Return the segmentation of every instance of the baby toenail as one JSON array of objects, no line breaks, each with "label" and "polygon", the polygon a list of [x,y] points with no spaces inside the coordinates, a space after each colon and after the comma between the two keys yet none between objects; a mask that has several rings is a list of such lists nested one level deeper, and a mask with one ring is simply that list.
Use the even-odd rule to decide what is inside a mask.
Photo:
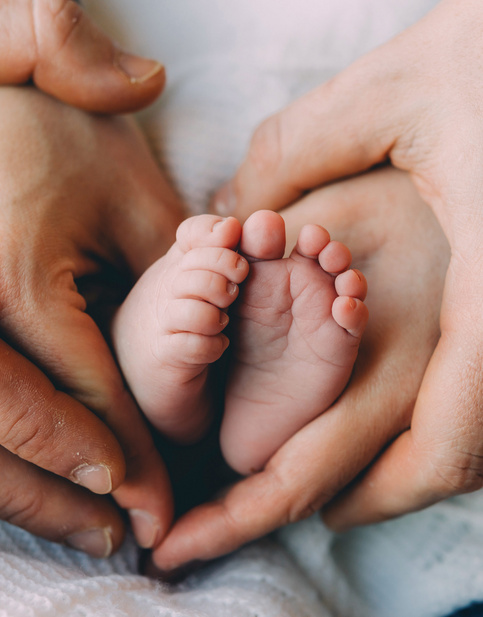
[{"label": "baby toenail", "polygon": [[237,261],[236,266],[237,269],[243,269],[246,267],[247,263],[246,259],[245,258],[240,256]]},{"label": "baby toenail", "polygon": [[349,305],[351,310],[355,310],[357,306],[357,303],[354,298],[350,298],[349,301]]},{"label": "baby toenail", "polygon": [[238,286],[234,283],[230,281],[230,282],[227,283],[226,289],[228,294],[230,295],[234,295],[236,292],[238,288]]},{"label": "baby toenail", "polygon": [[224,218],[216,222],[213,226],[212,231],[215,231],[215,229],[223,224],[226,220],[226,218]]},{"label": "baby toenail", "polygon": [[226,313],[222,312],[220,312],[220,319],[219,321],[220,325],[225,326],[226,326],[229,320],[228,316]]}]

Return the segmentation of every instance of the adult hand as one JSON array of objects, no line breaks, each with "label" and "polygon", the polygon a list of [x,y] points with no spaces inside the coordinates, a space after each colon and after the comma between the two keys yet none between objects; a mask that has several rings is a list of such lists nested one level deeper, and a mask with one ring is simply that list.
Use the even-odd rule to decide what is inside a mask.
[{"label": "adult hand", "polygon": [[160,94],[165,82],[164,67],[158,62],[129,54],[120,49],[92,22],[79,5],[72,0],[5,0],[0,3],[0,84],[20,84],[32,79],[38,88],[65,102],[86,110],[107,113],[118,113],[136,110],[148,105]]},{"label": "adult hand", "polygon": [[[483,184],[480,179],[483,167],[483,85],[481,77],[483,70],[483,3],[476,1],[443,0],[427,17],[384,46],[363,57],[346,71],[263,123],[256,132],[247,157],[231,184],[219,195],[227,207],[235,205],[234,214],[244,218],[256,208],[281,208],[314,187],[367,169],[389,158],[394,166],[408,171],[422,198],[432,207],[451,246],[451,259],[446,276],[440,322],[441,338],[427,368],[415,405],[410,429],[394,441],[362,480],[356,484],[327,519],[337,528],[384,519],[423,507],[446,497],[479,489],[483,483],[483,320],[481,316],[483,245]],[[339,488],[349,479],[343,476]]]},{"label": "adult hand", "polygon": [[[385,447],[400,440],[416,439],[414,451],[431,444],[441,425],[434,423],[429,431],[417,432],[417,439],[412,436],[415,424],[420,426],[420,419],[413,415],[415,399],[425,370],[440,335],[438,320],[445,274],[449,258],[448,243],[431,211],[421,200],[407,175],[390,167],[313,192],[285,212],[289,244],[294,244],[299,230],[305,223],[319,223],[328,228],[332,236],[351,247],[353,265],[363,271],[368,281],[367,304],[370,316],[352,378],[345,392],[333,406],[291,438],[271,459],[264,470],[232,486],[218,500],[193,509],[176,523],[164,541],[154,553],[154,563],[164,571],[176,568],[188,561],[212,559],[288,523],[297,521],[317,511],[372,462]],[[384,453],[360,485],[367,493],[358,495],[356,514],[373,515],[370,479],[384,463]],[[413,459],[408,455],[398,479],[402,490],[406,487],[405,470],[412,471]],[[334,512],[329,521],[342,526],[347,519]]]},{"label": "adult hand", "polygon": [[172,521],[172,500],[168,476],[137,408],[124,385],[104,337],[86,310],[86,303],[76,284],[101,277],[101,291],[119,289],[119,271],[135,279],[171,245],[181,216],[179,205],[134,126],[122,118],[94,117],[59,103],[32,88],[0,88],[0,184],[2,188],[0,199],[0,336],[0,517],[44,537],[63,542],[98,556],[108,555],[123,539],[123,523],[113,503],[72,483],[77,483],[96,493],[112,493],[120,506],[129,510],[139,543],[145,547],[158,543]]}]

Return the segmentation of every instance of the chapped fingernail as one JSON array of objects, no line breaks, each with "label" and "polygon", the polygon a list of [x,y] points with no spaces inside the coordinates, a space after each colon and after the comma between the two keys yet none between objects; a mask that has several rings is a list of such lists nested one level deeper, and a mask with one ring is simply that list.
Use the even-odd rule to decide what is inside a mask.
[{"label": "chapped fingernail", "polygon": [[130,509],[129,514],[134,534],[140,547],[147,549],[152,548],[157,545],[159,540],[160,528],[160,523],[158,519],[146,511],[137,509]]},{"label": "chapped fingernail", "polygon": [[235,210],[236,204],[236,197],[233,185],[234,184],[230,181],[224,185],[220,188],[215,197],[213,203],[213,210],[219,214],[225,216],[229,214]]},{"label": "chapped fingernail", "polygon": [[95,465],[83,464],[76,468],[71,474],[71,478],[73,482],[82,486],[97,494],[106,494],[112,492],[112,482],[111,473],[108,467],[102,464]]},{"label": "chapped fingernail", "polygon": [[121,52],[115,62],[117,67],[127,76],[131,83],[136,83],[141,84],[147,81],[159,73],[164,70],[164,66],[157,61],[130,54]]},{"label": "chapped fingernail", "polygon": [[113,545],[111,528],[95,528],[72,534],[65,539],[65,544],[70,547],[88,554],[97,558],[106,558],[112,553]]}]

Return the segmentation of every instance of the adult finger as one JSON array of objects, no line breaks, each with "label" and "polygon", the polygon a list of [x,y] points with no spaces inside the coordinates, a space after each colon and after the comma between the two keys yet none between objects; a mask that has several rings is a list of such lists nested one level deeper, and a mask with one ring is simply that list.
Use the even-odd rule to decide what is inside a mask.
[{"label": "adult finger", "polygon": [[[45,294],[41,304],[25,307],[12,317],[4,319],[4,328],[22,351],[31,357],[72,397],[84,404],[92,412],[89,427],[95,422],[103,427],[103,433],[85,429],[82,443],[86,449],[91,441],[96,443],[110,428],[120,444],[126,463],[126,475],[106,490],[115,489],[113,495],[120,506],[129,511],[138,542],[147,549],[159,542],[171,524],[173,506],[169,479],[163,463],[153,444],[148,428],[122,380],[106,341],[91,317],[81,310],[82,299],[77,297],[77,306],[70,305],[57,289],[49,295]],[[79,450],[72,422],[65,419],[63,426],[67,437],[49,452],[42,449],[37,456],[17,451],[22,457],[45,468],[45,458],[60,457],[58,450],[62,449],[64,458],[74,457]],[[38,416],[37,424],[28,432],[17,430],[19,440],[33,431],[41,435],[44,410]],[[27,445],[32,448],[36,442],[28,439]],[[53,458],[57,467],[60,463],[57,458]]]},{"label": "adult finger", "polygon": [[76,548],[96,557],[107,557],[119,547],[124,537],[124,527],[119,513],[113,503],[108,499],[102,498],[68,482],[59,477],[46,472],[0,447],[0,467],[2,471],[0,482],[0,519],[22,528],[38,536]]},{"label": "adult finger", "polygon": [[233,179],[219,191],[214,201],[214,209],[224,215],[232,214],[243,220],[254,211],[263,208],[278,209],[291,203],[307,191],[330,181],[362,172],[390,157],[393,165],[404,170],[412,170],[419,165],[418,153],[426,154],[432,145],[423,143],[419,128],[424,127],[424,133],[431,133],[434,123],[431,113],[441,108],[441,84],[437,81],[441,76],[435,71],[436,87],[430,90],[424,64],[420,62],[421,46],[427,43],[427,22],[431,20],[431,32],[444,31],[444,16],[438,8],[426,18],[388,43],[363,57],[329,81],[263,122],[254,133],[247,155]]},{"label": "adult finger", "polygon": [[43,373],[21,355],[12,349],[5,342],[0,341],[0,429],[0,444],[11,452],[37,466],[41,467],[84,486],[97,493],[107,493],[121,484],[125,474],[124,458],[117,442],[110,430],[83,405],[56,389]]},{"label": "adult finger", "polygon": [[165,82],[164,67],[158,62],[129,54],[120,49],[95,25],[78,4],[71,0],[6,0],[0,4],[0,83],[5,84],[25,83],[31,78],[39,88],[65,102],[86,110],[107,113],[117,113],[137,110],[149,104],[160,94]]},{"label": "adult finger", "polygon": [[[180,520],[154,554],[154,560],[161,569],[170,570],[190,560],[213,558],[288,522],[292,522],[310,514],[329,501],[365,469],[389,443],[409,427],[416,395],[428,362],[439,337],[439,310],[442,286],[448,262],[446,241],[429,209],[423,204],[405,175],[388,168],[311,193],[300,203],[285,212],[289,245],[295,244],[298,230],[306,221],[324,223],[336,237],[353,248],[354,263],[366,274],[369,288],[367,303],[371,315],[350,385],[338,402],[287,442],[271,460],[266,470],[234,486],[219,500],[193,510]],[[414,320],[415,307],[421,307],[418,319]]]},{"label": "adult finger", "polygon": [[[386,301],[381,305],[370,306],[372,321],[364,339],[350,388],[333,407],[296,434],[277,452],[263,471],[231,487],[226,494],[217,501],[195,508],[176,523],[165,540],[153,554],[154,563],[162,570],[174,569],[189,561],[213,559],[277,528],[309,516],[328,502],[372,461],[384,446],[409,425],[414,398],[428,355],[428,350],[422,351],[416,362],[411,354],[402,359],[399,351],[407,345],[408,331],[393,326],[387,318],[395,309],[403,318],[406,310],[387,289],[387,283],[379,274],[378,268],[371,274],[365,269],[370,283],[375,282],[375,295],[378,291]],[[387,266],[393,271],[392,258]]]},{"label": "adult finger", "polygon": [[483,335],[478,315],[472,314],[472,307],[460,292],[477,287],[479,282],[463,276],[457,270],[447,285],[450,289],[453,283],[459,290],[453,306],[457,309],[457,319],[450,318],[446,308],[442,315],[442,323],[446,328],[429,365],[419,393],[410,429],[402,434],[380,457],[360,480],[328,508],[324,516],[328,525],[338,530],[388,519],[407,512],[415,511],[451,496],[476,490],[483,486],[483,433],[481,426],[483,391],[481,376],[483,369]]},{"label": "adult finger", "polygon": [[[235,549],[282,526],[303,519],[317,511],[354,477],[358,470],[366,466],[388,439],[387,428],[376,422],[376,413],[363,409],[354,396],[350,412],[334,407],[298,433],[278,451],[264,470],[234,485],[219,499],[191,510],[178,521],[153,555],[154,564],[163,571],[173,570],[191,561],[214,559]],[[381,404],[396,407],[396,396],[383,396]],[[400,415],[394,431],[402,430],[407,419]],[[361,399],[367,394],[361,382],[357,390]]]}]

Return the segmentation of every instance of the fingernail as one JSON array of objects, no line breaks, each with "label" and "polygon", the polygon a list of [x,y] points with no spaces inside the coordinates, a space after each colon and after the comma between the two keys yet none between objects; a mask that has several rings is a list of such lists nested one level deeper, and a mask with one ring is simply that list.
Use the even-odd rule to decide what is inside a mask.
[{"label": "fingernail", "polygon": [[220,314],[220,319],[219,321],[220,325],[225,326],[228,324],[229,318],[227,314],[221,311]]},{"label": "fingernail", "polygon": [[139,546],[146,549],[152,548],[157,545],[160,532],[160,525],[159,520],[148,512],[137,509],[130,509],[129,514],[133,531]]},{"label": "fingernail", "polygon": [[106,558],[111,554],[113,546],[111,532],[111,528],[95,528],[72,534],[65,539],[65,544],[72,548],[79,550],[92,556],[98,558]]},{"label": "fingernail", "polygon": [[106,494],[112,492],[112,482],[110,470],[104,464],[94,465],[83,464],[75,469],[71,474],[71,478],[73,482],[82,486],[97,494]]},{"label": "fingernail", "polygon": [[140,84],[146,82],[164,69],[164,66],[160,63],[156,61],[138,56],[121,52],[116,60],[117,67],[127,76],[131,83],[136,83]]},{"label": "fingernail", "polygon": [[225,216],[233,212],[236,206],[236,197],[233,186],[233,182],[229,181],[222,186],[219,190],[216,195],[213,203],[213,207],[214,211],[223,216]]},{"label": "fingernail", "polygon": [[230,295],[234,295],[237,291],[238,287],[235,283],[231,282],[228,282],[226,286],[227,293]]}]

